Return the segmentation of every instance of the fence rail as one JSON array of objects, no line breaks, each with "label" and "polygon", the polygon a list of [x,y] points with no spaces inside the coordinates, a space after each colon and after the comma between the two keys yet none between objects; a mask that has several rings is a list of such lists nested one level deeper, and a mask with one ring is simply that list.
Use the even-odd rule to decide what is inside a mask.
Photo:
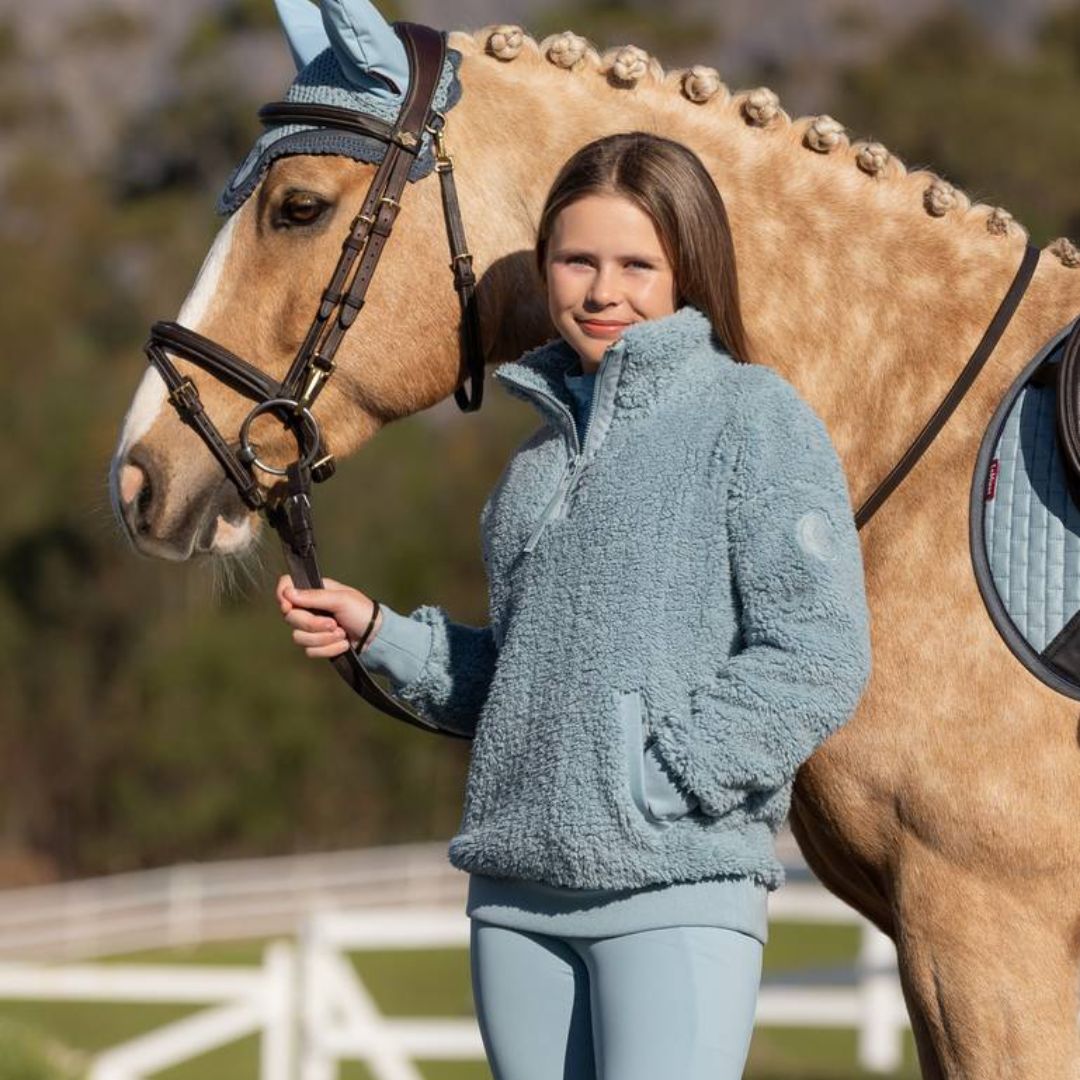
[{"label": "fence rail", "polygon": [[[260,1036],[259,1080],[335,1080],[341,1060],[361,1060],[375,1080],[423,1080],[416,1060],[484,1060],[484,1046],[474,1018],[385,1017],[345,954],[370,950],[469,947],[469,920],[461,906],[316,913],[300,923],[297,946],[278,940],[267,948],[261,968],[78,965],[0,964],[0,999],[43,999],[76,1001],[205,1003],[208,1007],[97,1055],[87,1080],[140,1080],[253,1033]],[[890,940],[818,886],[792,885],[774,895],[785,900],[770,912],[770,920],[859,924],[863,942],[851,986],[792,985],[767,980],[759,991],[755,1021],[757,1025],[855,1028],[859,1066],[882,1074],[896,1070],[902,1060],[902,1032],[909,1022],[895,970],[896,954]]]},{"label": "fence rail", "polygon": [[79,960],[149,948],[195,945],[209,941],[293,933],[301,919],[312,911],[464,904],[467,876],[449,864],[444,842],[201,864],[189,864],[54,885],[0,891],[0,958],[27,960]]},{"label": "fence rail", "polygon": [[[404,907],[464,907],[468,876],[449,864],[444,841],[353,850],[176,866],[45,886],[0,891],[0,960],[82,960],[144,949],[197,945],[204,942],[294,933],[299,922],[312,912]],[[793,885],[811,877],[789,831],[777,836],[777,851]]]}]

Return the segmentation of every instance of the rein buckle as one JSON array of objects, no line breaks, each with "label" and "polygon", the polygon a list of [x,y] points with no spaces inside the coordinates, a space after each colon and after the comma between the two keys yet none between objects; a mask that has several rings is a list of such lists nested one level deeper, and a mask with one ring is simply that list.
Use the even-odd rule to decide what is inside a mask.
[{"label": "rein buckle", "polygon": [[180,415],[186,420],[204,411],[197,388],[191,379],[185,376],[180,383],[169,391],[169,400]]}]

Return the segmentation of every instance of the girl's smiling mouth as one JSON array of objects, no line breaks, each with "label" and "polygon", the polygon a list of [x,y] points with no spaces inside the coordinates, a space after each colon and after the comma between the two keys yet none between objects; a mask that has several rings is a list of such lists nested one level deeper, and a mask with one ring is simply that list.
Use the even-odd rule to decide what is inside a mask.
[{"label": "girl's smiling mouth", "polygon": [[619,333],[629,326],[629,322],[590,319],[577,319],[578,323],[584,332],[590,336],[603,337],[609,337]]}]

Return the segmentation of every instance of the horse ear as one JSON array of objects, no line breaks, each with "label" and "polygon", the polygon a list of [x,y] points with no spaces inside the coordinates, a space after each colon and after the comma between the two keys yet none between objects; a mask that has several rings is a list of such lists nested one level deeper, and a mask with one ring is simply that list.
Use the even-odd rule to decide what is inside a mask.
[{"label": "horse ear", "polygon": [[409,68],[404,46],[394,31],[369,0],[322,0],[321,10],[324,27],[336,57],[346,77],[355,85],[390,96],[402,97],[409,82]]},{"label": "horse ear", "polygon": [[319,8],[309,0],[275,0],[276,8],[298,71],[304,67],[316,56],[330,45],[330,41],[325,30]]}]

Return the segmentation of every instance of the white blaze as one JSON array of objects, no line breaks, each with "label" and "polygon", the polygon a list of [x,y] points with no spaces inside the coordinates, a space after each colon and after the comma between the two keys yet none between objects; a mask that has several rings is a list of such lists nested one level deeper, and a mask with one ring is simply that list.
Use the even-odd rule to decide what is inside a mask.
[{"label": "white blaze", "polygon": [[[221,229],[205,258],[194,285],[183,305],[176,321],[192,330],[198,330],[216,293],[222,270],[231,248],[232,232],[238,215],[234,214]],[[166,401],[167,393],[164,381],[154,366],[149,365],[135,394],[125,420],[112,470],[114,477],[127,452],[152,426]]]}]

